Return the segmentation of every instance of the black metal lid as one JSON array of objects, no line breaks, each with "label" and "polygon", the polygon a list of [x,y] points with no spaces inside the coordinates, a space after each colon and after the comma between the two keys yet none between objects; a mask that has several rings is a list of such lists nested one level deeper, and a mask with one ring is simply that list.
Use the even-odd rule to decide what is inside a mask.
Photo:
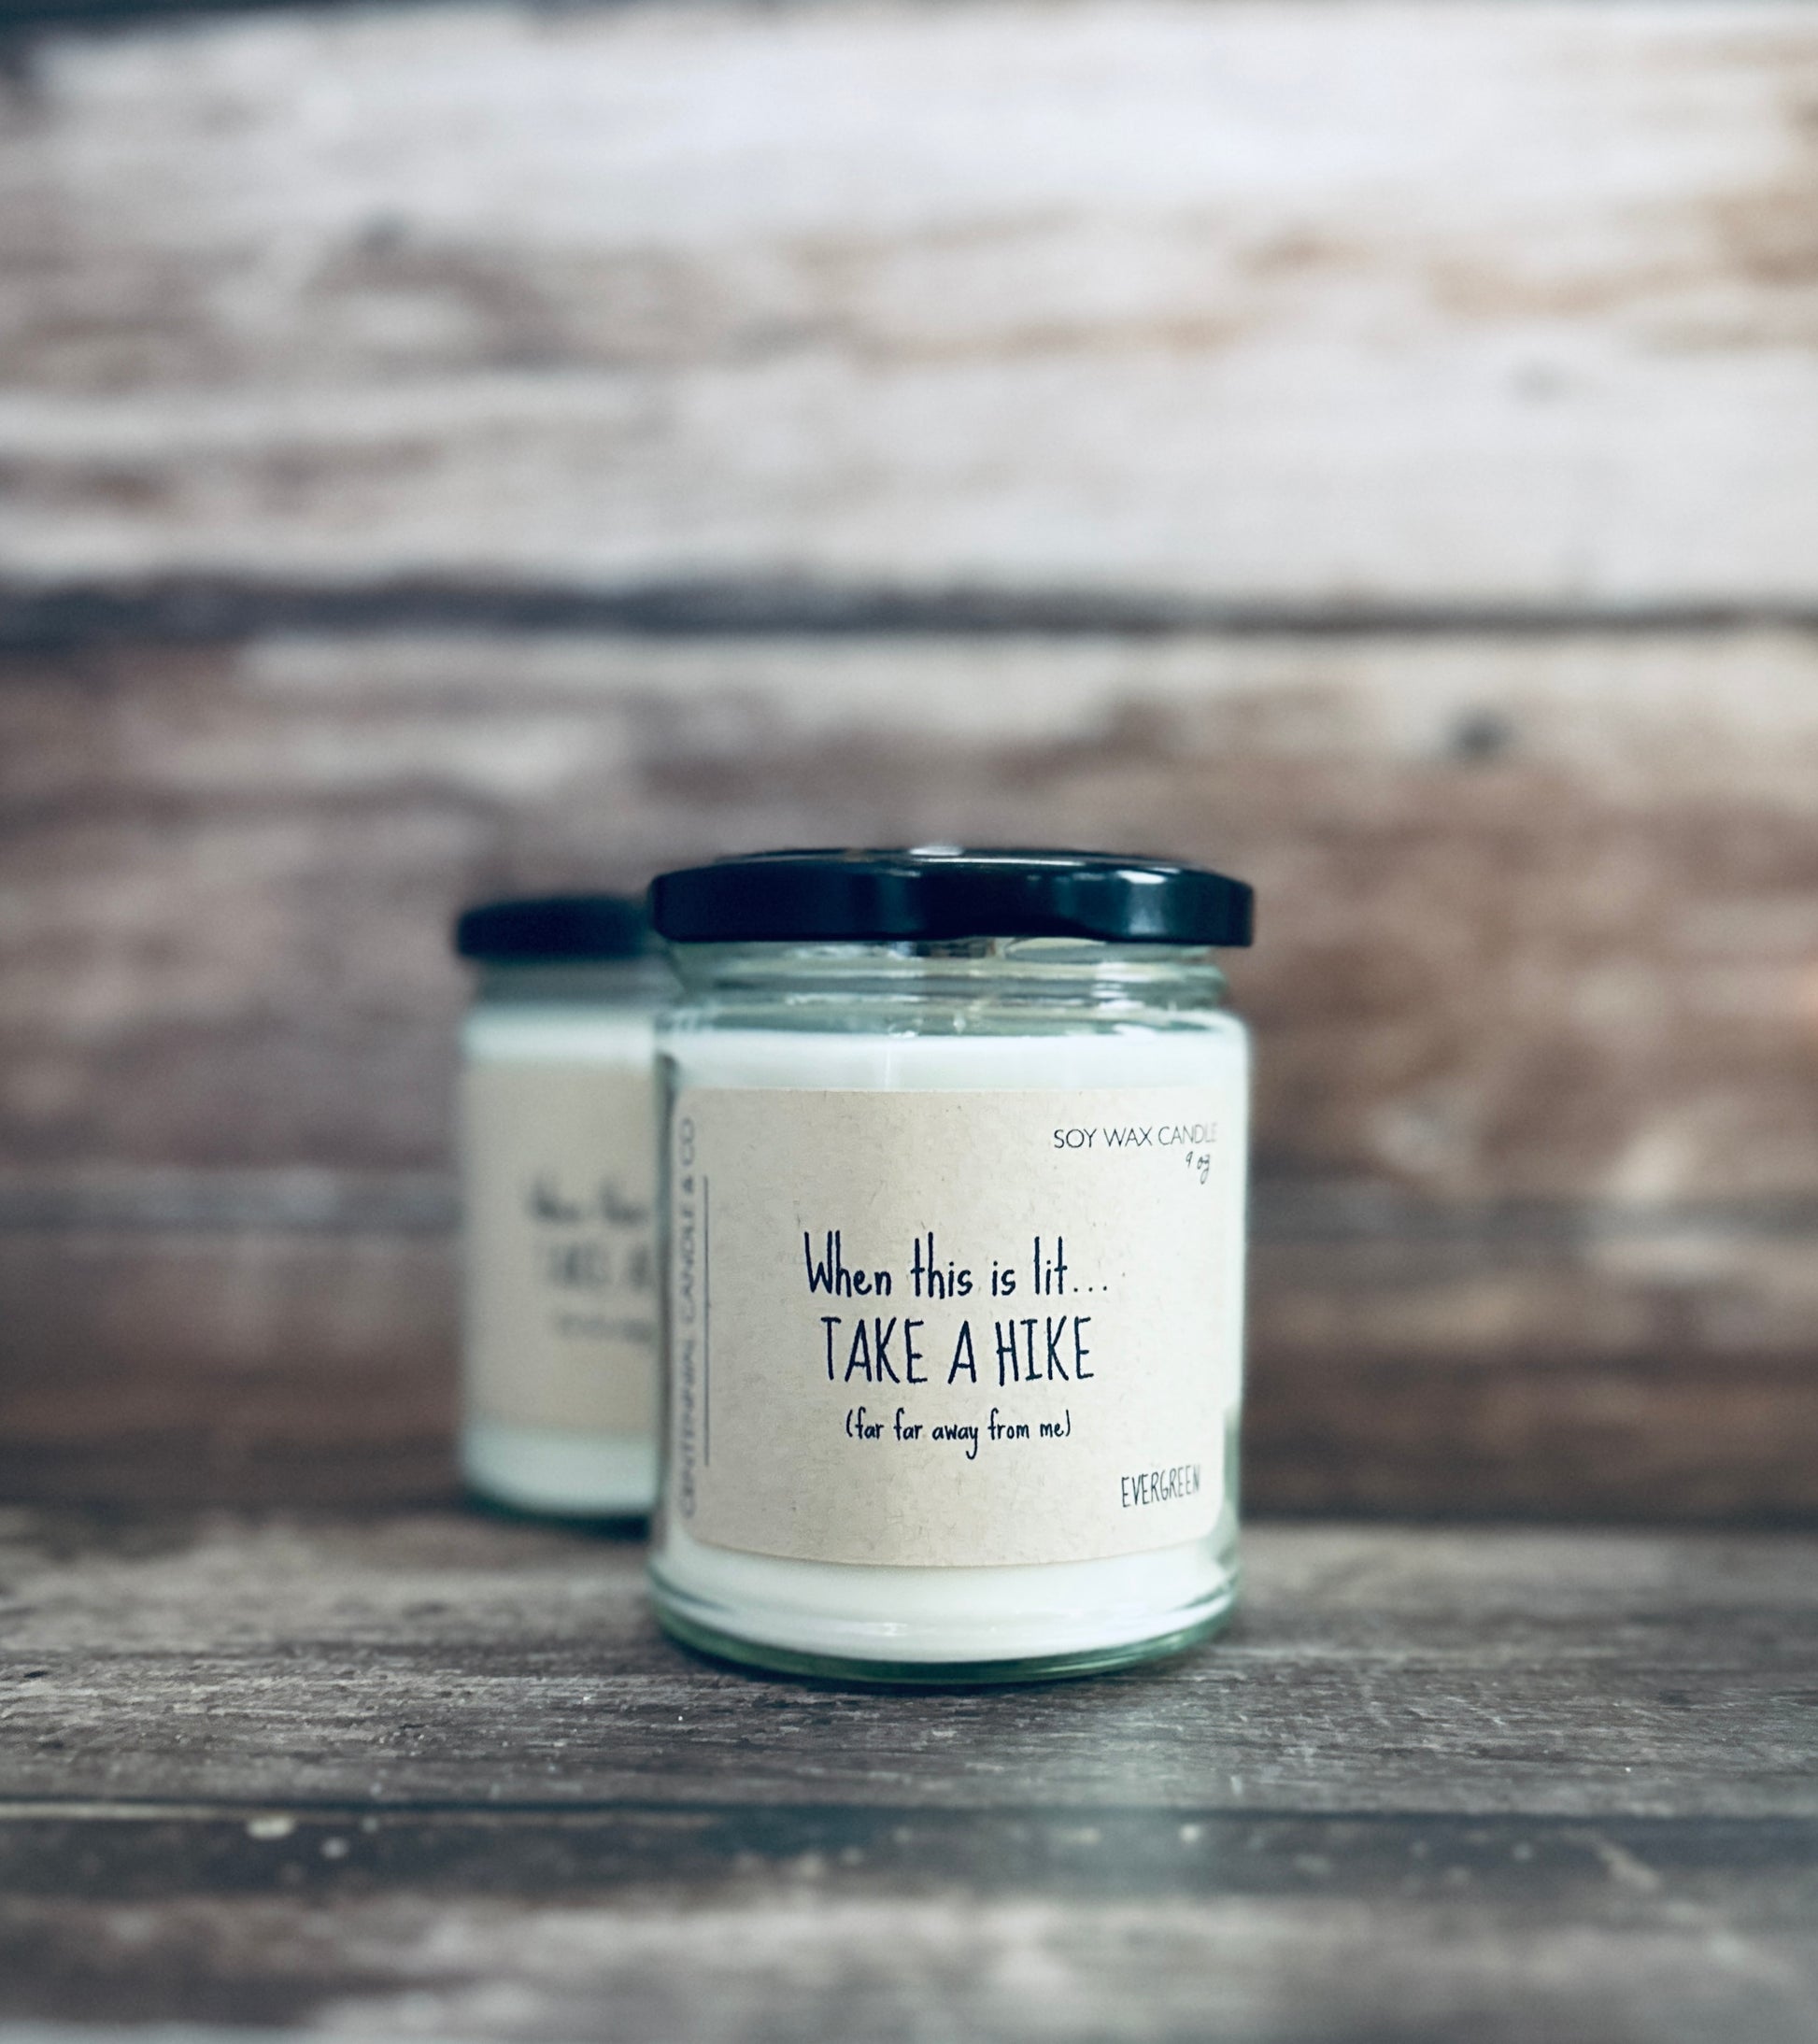
[{"label": "black metal lid", "polygon": [[926,847],[903,850],[797,850],[742,856],[660,875],[651,886],[651,921],[664,938],[676,943],[947,940],[978,937],[1054,936],[1114,942],[1240,946],[1252,943],[1254,891],[1243,882],[1205,869],[1158,859],[1068,850],[974,850]]},{"label": "black metal lid", "polygon": [[637,900],[601,893],[504,900],[470,907],[458,917],[454,932],[454,948],[462,958],[490,963],[539,963],[607,961],[638,958],[649,948],[649,927],[645,904]]}]

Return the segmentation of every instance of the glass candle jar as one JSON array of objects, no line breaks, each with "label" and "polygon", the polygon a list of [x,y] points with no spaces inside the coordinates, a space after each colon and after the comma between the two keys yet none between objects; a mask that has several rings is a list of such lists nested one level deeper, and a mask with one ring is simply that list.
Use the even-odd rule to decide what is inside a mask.
[{"label": "glass candle jar", "polygon": [[675,985],[650,944],[643,905],[605,895],[500,901],[471,909],[458,920],[455,948],[479,971],[476,998],[463,1024],[461,1116],[464,1225],[462,1468],[475,1491],[517,1507],[563,1515],[609,1516],[647,1512],[656,1493],[657,1319],[654,1207],[657,1177],[653,1016]]},{"label": "glass candle jar", "polygon": [[665,1100],[666,1446],[650,1572],[660,1620],[681,1639],[763,1668],[891,1681],[1012,1680],[1100,1669],[1177,1649],[1217,1627],[1235,1597],[1247,1100],[1247,1036],[1229,1012],[1214,947],[1249,943],[1252,894],[1242,883],[1184,865],[1073,853],[934,852],[760,855],[661,876],[651,903],[685,990],[658,1033]]}]

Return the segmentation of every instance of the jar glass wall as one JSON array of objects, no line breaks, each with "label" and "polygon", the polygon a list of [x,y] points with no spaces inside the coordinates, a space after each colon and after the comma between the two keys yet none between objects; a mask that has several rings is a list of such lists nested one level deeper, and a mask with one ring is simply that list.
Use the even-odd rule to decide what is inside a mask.
[{"label": "jar glass wall", "polygon": [[1202,944],[1012,935],[918,941],[682,943],[674,953],[685,993],[660,1026],[669,1270],[664,1473],[650,1573],[661,1622],[692,1644],[759,1666],[897,1682],[1009,1679],[1083,1672],[1169,1651],[1216,1629],[1235,1597],[1248,1051],[1213,951]]},{"label": "jar glass wall", "polygon": [[[622,903],[634,921],[622,941],[639,947],[634,957],[474,957],[480,976],[462,1033],[462,1156],[464,1217],[462,1468],[477,1493],[521,1509],[575,1517],[646,1513],[656,1491],[658,1295],[655,1230],[657,1113],[653,1062],[653,1016],[675,986],[661,959],[643,954],[642,916]],[[575,945],[601,944],[599,928],[582,921],[567,933]]]}]

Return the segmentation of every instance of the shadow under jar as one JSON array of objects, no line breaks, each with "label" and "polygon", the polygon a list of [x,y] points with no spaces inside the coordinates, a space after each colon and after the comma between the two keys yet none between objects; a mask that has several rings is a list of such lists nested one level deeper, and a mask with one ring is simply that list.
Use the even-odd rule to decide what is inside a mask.
[{"label": "shadow under jar", "polygon": [[1227,876],[1172,863],[1072,852],[959,851],[760,854],[661,876],[651,902],[685,991],[659,1028],[664,1128],[665,1406],[662,1484],[650,1565],[661,1623],[688,1643],[760,1668],[893,1682],[1006,1681],[1088,1672],[1171,1652],[1215,1630],[1235,1598],[1248,1077],[1247,1034],[1228,1010],[1215,949],[1251,941],[1251,890]]}]

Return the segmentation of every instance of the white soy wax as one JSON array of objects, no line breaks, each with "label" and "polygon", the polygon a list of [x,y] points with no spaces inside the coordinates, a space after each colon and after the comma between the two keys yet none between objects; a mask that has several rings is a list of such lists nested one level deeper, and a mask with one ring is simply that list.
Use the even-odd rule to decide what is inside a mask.
[{"label": "white soy wax", "polygon": [[1194,870],[1087,856],[916,854],[746,859],[659,882],[654,898],[689,993],[661,1031],[667,1117],[668,1329],[664,1490],[651,1567],[659,1616],[684,1639],[758,1665],[889,1680],[1003,1679],[1085,1671],[1171,1650],[1216,1627],[1236,1592],[1235,1442],[1240,1392],[1248,1047],[1207,945],[1248,940],[1248,890]]},{"label": "white soy wax", "polygon": [[644,1514],[654,1501],[657,1471],[656,1106],[653,1051],[654,1010],[674,987],[662,964],[650,957],[641,907],[611,897],[582,896],[499,902],[468,912],[457,928],[457,948],[481,971],[476,1000],[462,1026],[462,1150],[464,1214],[462,1464],[475,1491],[519,1509],[583,1518]]}]

